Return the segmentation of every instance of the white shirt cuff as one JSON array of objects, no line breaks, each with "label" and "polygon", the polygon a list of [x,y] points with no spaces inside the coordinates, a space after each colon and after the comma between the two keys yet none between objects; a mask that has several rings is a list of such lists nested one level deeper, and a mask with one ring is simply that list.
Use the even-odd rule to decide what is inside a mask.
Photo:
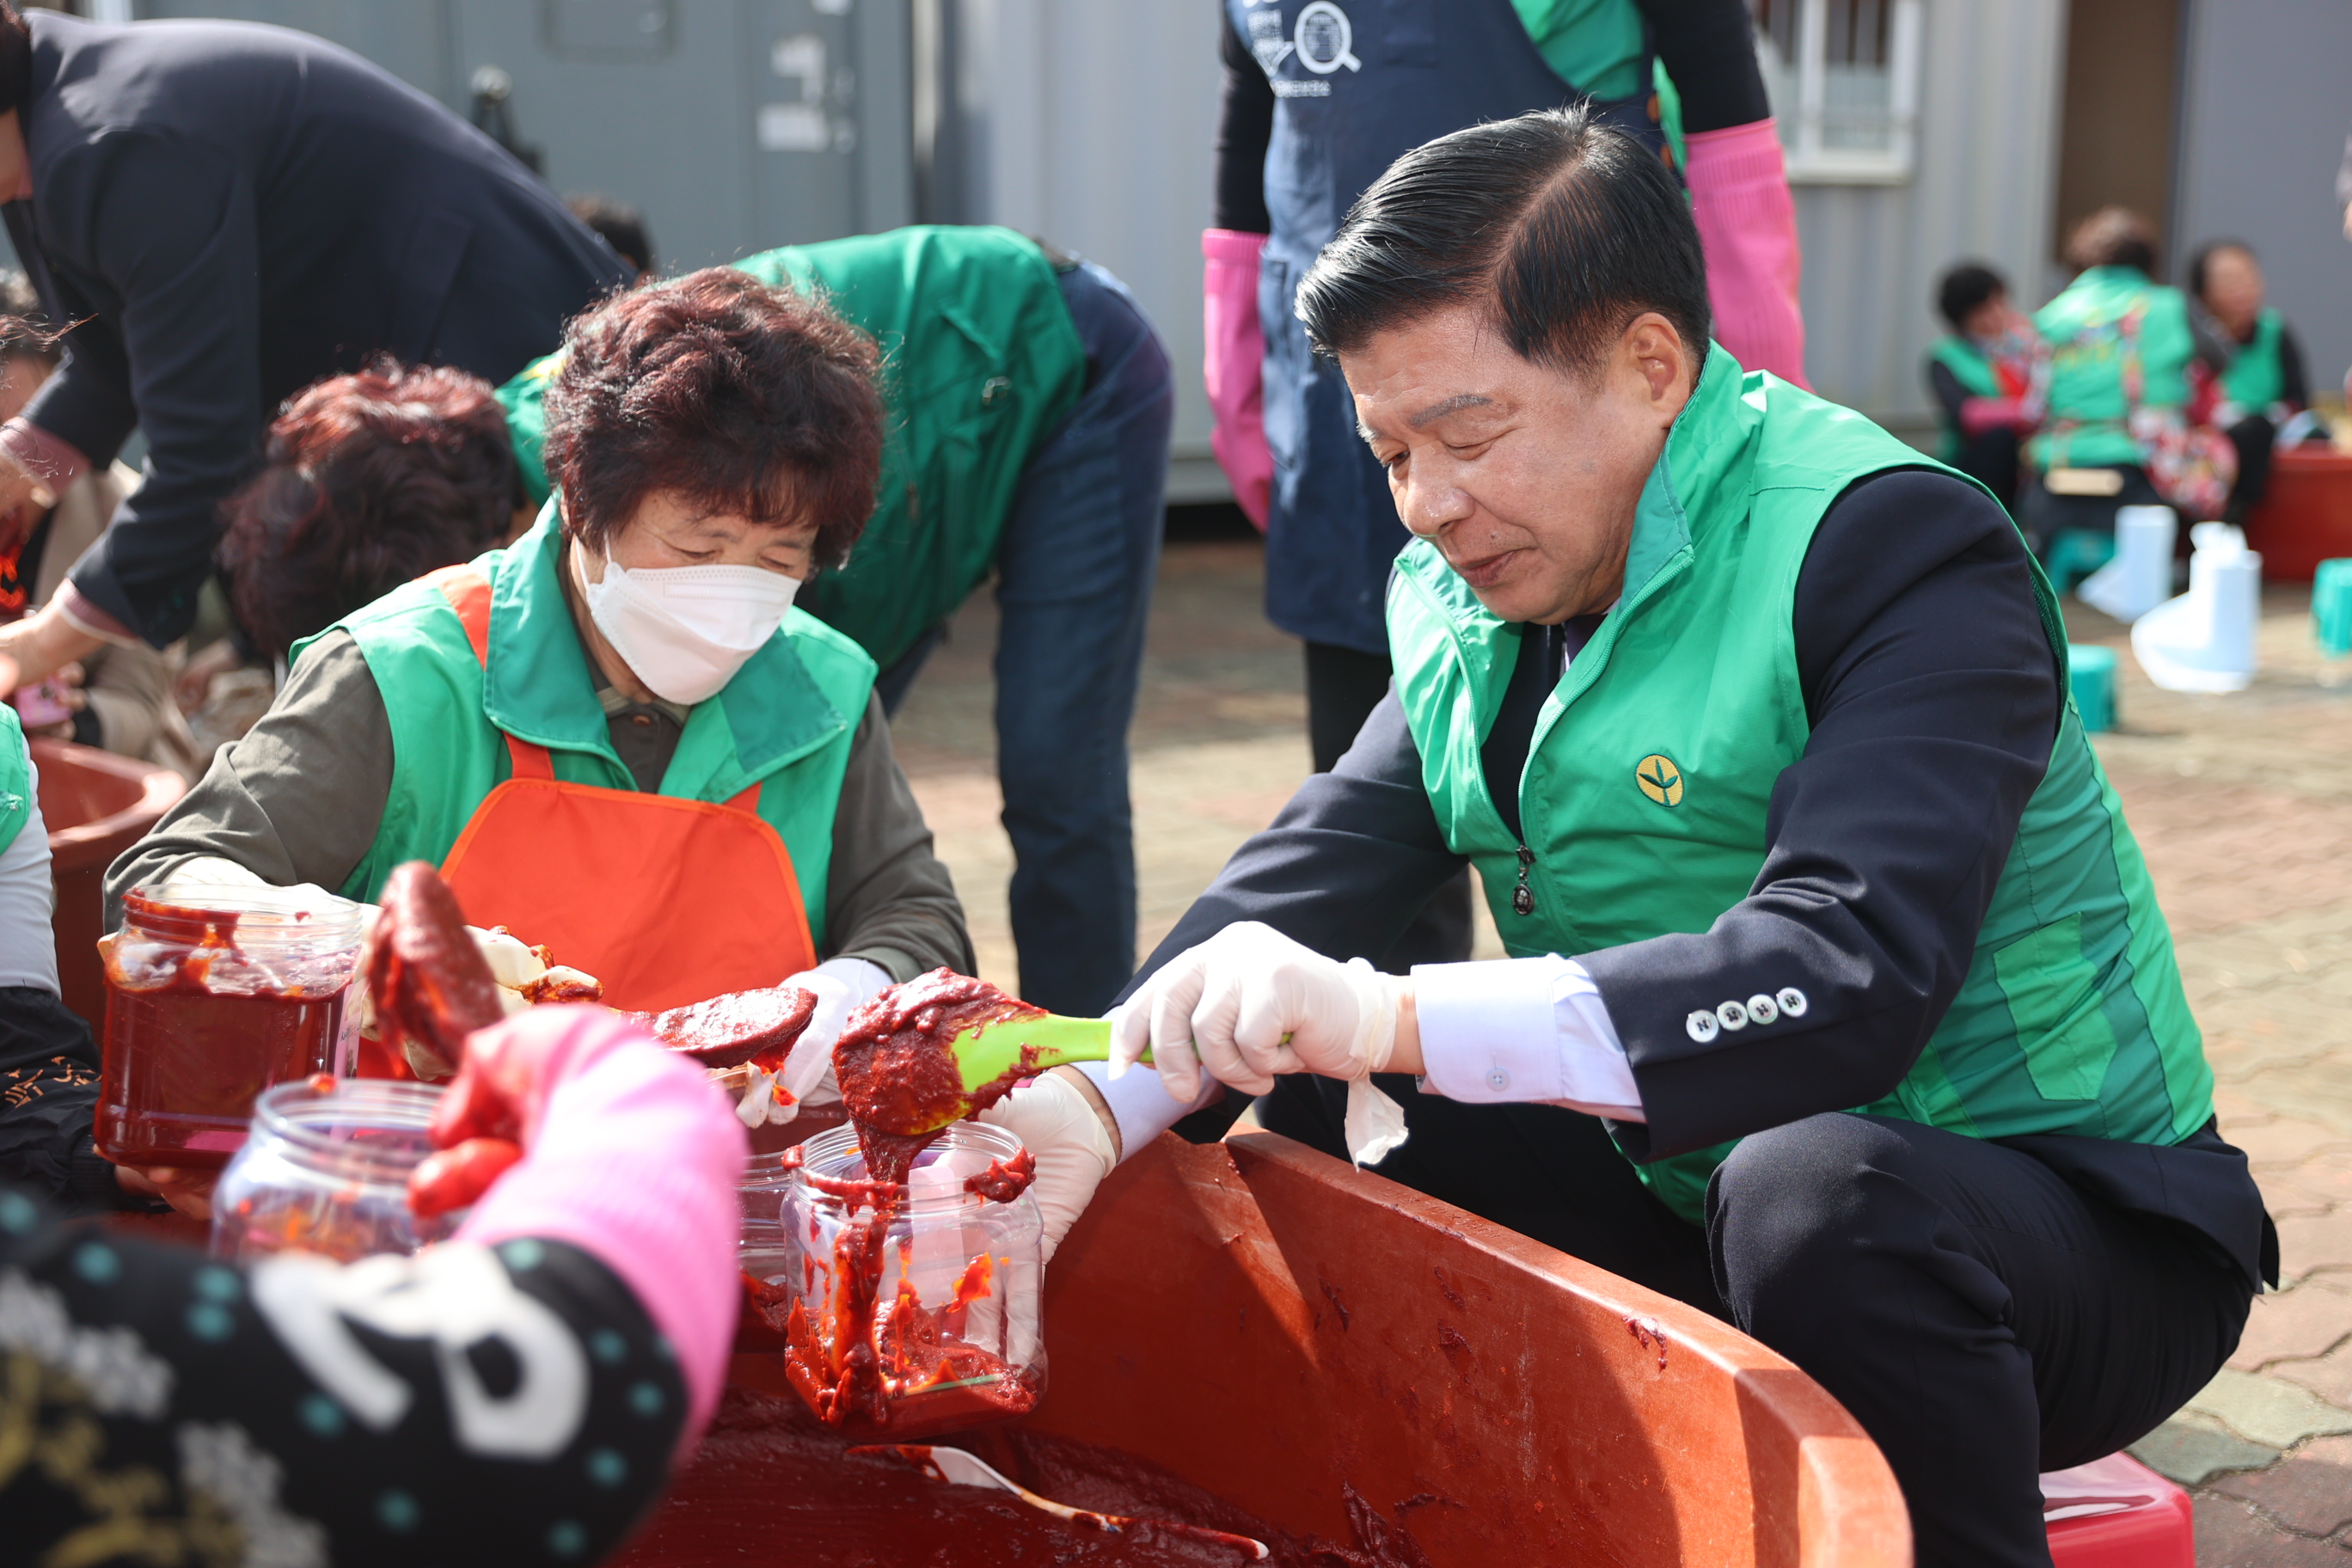
[{"label": "white shirt cuff", "polygon": [[1578,961],[1555,954],[1545,957],[1417,966],[1412,970],[1425,1089],[1464,1103],[1540,1102],[1564,1104],[1621,1120],[1643,1120],[1640,1094],[1620,1037],[1590,974]]},{"label": "white shirt cuff", "polygon": [[1148,1066],[1131,1069],[1115,1081],[1109,1076],[1108,1063],[1083,1062],[1073,1065],[1088,1079],[1109,1109],[1118,1128],[1122,1164],[1178,1121],[1213,1100],[1220,1085],[1203,1070],[1202,1089],[1191,1104],[1182,1104],[1170,1096],[1157,1072]]}]

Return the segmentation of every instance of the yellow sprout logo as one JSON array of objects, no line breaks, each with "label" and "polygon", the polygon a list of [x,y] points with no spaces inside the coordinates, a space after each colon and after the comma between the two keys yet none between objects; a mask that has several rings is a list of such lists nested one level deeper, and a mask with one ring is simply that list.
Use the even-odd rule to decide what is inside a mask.
[{"label": "yellow sprout logo", "polygon": [[1654,803],[1671,807],[1678,805],[1684,796],[1684,779],[1680,769],[1671,759],[1661,753],[1654,753],[1642,760],[1635,769],[1636,781],[1643,795]]}]

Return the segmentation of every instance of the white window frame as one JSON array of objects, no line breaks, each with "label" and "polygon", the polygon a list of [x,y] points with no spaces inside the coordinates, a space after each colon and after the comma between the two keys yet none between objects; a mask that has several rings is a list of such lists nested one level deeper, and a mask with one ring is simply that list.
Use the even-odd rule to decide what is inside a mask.
[{"label": "white window frame", "polygon": [[1888,52],[1888,144],[1883,149],[1829,148],[1822,145],[1827,96],[1828,0],[1798,0],[1797,59],[1784,66],[1771,39],[1759,29],[1756,40],[1768,82],[1793,88],[1794,104],[1774,101],[1789,179],[1793,184],[1890,184],[1907,182],[1913,174],[1925,25],[1924,0],[1893,0],[1890,9]]}]

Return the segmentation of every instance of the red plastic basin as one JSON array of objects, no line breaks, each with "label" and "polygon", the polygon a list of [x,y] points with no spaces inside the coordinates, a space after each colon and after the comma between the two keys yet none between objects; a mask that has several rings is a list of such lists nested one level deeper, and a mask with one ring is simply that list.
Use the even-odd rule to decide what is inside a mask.
[{"label": "red plastic basin", "polygon": [[2263,554],[2263,576],[2276,581],[2310,581],[2322,560],[2352,556],[2352,458],[2324,447],[2298,447],[2278,450],[2263,501],[2249,514],[2246,530],[2250,547]]},{"label": "red plastic basin", "polygon": [[2183,1489],[2126,1455],[2117,1454],[2093,1463],[2042,1476],[2049,1542],[2055,1568],[2194,1568],[2195,1555],[2191,1500]]},{"label": "red plastic basin", "polygon": [[[1112,1175],[1056,1256],[1045,1286],[1050,1388],[1029,1427],[1142,1457],[1290,1531],[1350,1540],[1344,1487],[1409,1526],[1431,1568],[1558,1563],[1725,1568],[1896,1568],[1912,1561],[1907,1513],[1884,1458],[1842,1407],[1790,1363],[1717,1321],[1501,1227],[1270,1133],[1197,1148],[1166,1136]],[[796,1560],[755,1487],[688,1470],[620,1563],[629,1568],[714,1564]],[[738,1355],[736,1380],[772,1393],[784,1390],[779,1357]]]},{"label": "red plastic basin", "polygon": [[184,781],[172,770],[76,743],[36,739],[29,745],[38,773],[38,798],[48,836],[57,895],[53,921],[63,1001],[102,1035],[105,1008],[104,972],[95,945],[104,931],[102,880],[107,868],[123,850],[142,837],[185,790]]}]

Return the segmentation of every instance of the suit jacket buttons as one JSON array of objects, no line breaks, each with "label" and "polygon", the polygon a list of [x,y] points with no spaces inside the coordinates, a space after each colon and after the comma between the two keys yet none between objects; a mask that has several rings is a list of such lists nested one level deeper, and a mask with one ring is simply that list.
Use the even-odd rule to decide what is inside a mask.
[{"label": "suit jacket buttons", "polygon": [[1723,1028],[1729,1031],[1736,1031],[1745,1028],[1750,1021],[1748,1010],[1737,1000],[1727,1000],[1717,1006],[1715,1013]]},{"label": "suit jacket buttons", "polygon": [[1788,1018],[1803,1017],[1809,1005],[1807,997],[1802,991],[1794,987],[1784,987],[1778,992],[1776,999],[1780,1012]]},{"label": "suit jacket buttons", "polygon": [[1721,1028],[1715,1012],[1702,1009],[1690,1013],[1685,1021],[1686,1033],[1696,1043],[1706,1044],[1716,1038]]},{"label": "suit jacket buttons", "polygon": [[1749,1019],[1759,1026],[1768,1026],[1776,1021],[1780,1012],[1773,996],[1759,993],[1749,997],[1745,1005]]}]

